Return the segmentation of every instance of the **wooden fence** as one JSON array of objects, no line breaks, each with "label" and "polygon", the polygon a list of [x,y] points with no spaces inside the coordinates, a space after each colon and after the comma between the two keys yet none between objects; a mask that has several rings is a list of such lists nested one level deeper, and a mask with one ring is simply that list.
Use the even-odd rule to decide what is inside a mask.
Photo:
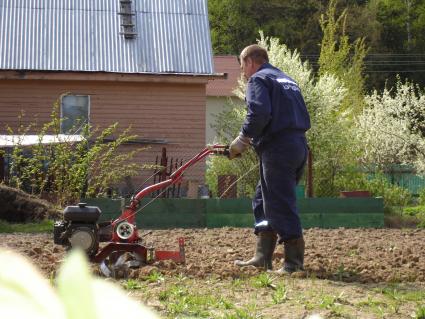
[{"label": "wooden fence", "polygon": [[[178,199],[158,198],[138,213],[136,219],[138,227],[142,229],[196,228],[211,228],[228,226],[233,227],[252,227],[254,222],[251,207],[251,199]],[[299,198],[298,203],[301,219],[304,228],[318,227],[323,228],[336,228],[340,227],[353,228],[365,227],[370,228],[380,228],[384,226],[383,198]],[[122,208],[125,204],[123,200],[101,199],[85,199],[89,205],[98,206],[102,211],[102,221],[110,220],[119,216]],[[153,199],[149,198],[141,201],[141,207]]]}]

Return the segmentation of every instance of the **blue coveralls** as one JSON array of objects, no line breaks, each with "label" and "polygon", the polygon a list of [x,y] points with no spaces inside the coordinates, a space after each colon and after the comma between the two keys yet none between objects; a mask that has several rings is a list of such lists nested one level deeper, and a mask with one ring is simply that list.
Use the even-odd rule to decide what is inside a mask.
[{"label": "blue coveralls", "polygon": [[268,63],[264,63],[260,68],[248,81],[246,95],[247,115],[241,131],[246,136],[253,138],[253,145],[259,157],[260,163],[260,178],[252,203],[255,220],[255,232],[266,230],[275,230],[278,234],[280,243],[287,240],[302,237],[302,228],[296,204],[296,185],[301,177],[306,160],[308,151],[305,133],[310,127],[310,118],[301,93],[297,83],[280,70]]}]

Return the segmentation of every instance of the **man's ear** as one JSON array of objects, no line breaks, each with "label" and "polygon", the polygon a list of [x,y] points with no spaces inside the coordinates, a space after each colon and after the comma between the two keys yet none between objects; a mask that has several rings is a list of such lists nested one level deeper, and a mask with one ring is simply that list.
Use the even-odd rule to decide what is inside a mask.
[{"label": "man's ear", "polygon": [[253,60],[251,57],[247,57],[246,60],[246,64],[248,65],[252,65],[254,61]]}]

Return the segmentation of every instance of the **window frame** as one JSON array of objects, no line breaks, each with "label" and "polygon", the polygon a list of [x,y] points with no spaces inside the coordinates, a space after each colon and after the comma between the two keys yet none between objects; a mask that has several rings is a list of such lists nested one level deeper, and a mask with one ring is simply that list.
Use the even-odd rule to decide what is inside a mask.
[{"label": "window frame", "polygon": [[[69,96],[80,97],[87,97],[87,124],[90,124],[91,118],[90,119],[91,111],[91,96],[88,94],[70,94],[72,93],[64,95],[61,96],[60,105],[60,122],[61,120],[60,127],[60,133],[63,134],[68,134],[71,132],[65,132],[62,125],[64,117],[63,104],[63,100],[64,98]],[[81,129],[80,132],[75,132],[70,135],[77,135],[81,133]]]}]

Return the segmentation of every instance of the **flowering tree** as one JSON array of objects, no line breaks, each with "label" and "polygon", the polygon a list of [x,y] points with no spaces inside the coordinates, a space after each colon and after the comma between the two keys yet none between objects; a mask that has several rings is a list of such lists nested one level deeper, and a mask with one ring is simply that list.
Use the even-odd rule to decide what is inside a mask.
[{"label": "flowering tree", "polygon": [[365,98],[367,106],[357,120],[357,127],[359,140],[361,140],[364,151],[361,158],[362,162],[367,165],[375,165],[380,169],[385,171],[391,164],[408,164],[413,165],[418,172],[425,174],[425,95],[413,84],[408,82],[402,83],[399,79],[394,90],[386,89],[381,93],[375,91],[370,95]]}]

